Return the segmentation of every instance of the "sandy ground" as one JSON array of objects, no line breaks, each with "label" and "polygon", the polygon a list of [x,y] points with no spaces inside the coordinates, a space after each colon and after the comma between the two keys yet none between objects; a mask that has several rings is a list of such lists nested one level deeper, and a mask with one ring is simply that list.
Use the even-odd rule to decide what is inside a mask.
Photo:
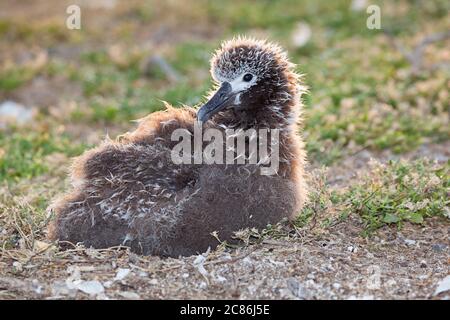
[{"label": "sandy ground", "polygon": [[[450,273],[450,221],[445,218],[429,218],[424,225],[405,224],[400,230],[395,227],[384,227],[368,238],[361,236],[362,226],[359,216],[350,215],[350,217],[325,229],[320,229],[310,226],[300,229],[293,228],[287,223],[281,224],[278,238],[252,237],[247,245],[234,249],[220,247],[216,250],[201,255],[177,259],[139,256],[123,248],[113,248],[106,250],[96,250],[76,247],[68,251],[59,251],[54,246],[39,242],[34,250],[5,250],[0,259],[0,299],[267,299],[450,299],[450,291],[438,292],[437,288]],[[353,174],[341,174],[347,166],[362,167],[367,154],[361,153],[352,158],[342,161],[340,166],[331,167],[327,175],[337,178],[330,183],[339,188],[352,182]],[[442,161],[449,160],[446,144],[425,146],[405,157],[412,159],[421,156],[425,152],[429,157]],[[384,162],[394,156],[382,153],[377,159]]]},{"label": "sandy ground", "polygon": [[78,248],[67,252],[56,252],[53,247],[46,247],[44,252],[23,258],[21,263],[4,257],[1,261],[3,270],[9,270],[0,276],[0,299],[43,299],[260,299],[449,299],[449,291],[435,295],[438,283],[449,274],[449,238],[450,224],[442,219],[432,219],[423,227],[408,225],[398,232],[395,228],[385,228],[369,239],[359,236],[360,227],[357,219],[349,219],[318,235],[308,234],[308,230],[300,231],[296,234],[281,240],[269,240],[235,250],[219,250],[207,254],[178,259],[162,259],[155,257],[141,257],[122,249],[113,249],[101,251]]}]

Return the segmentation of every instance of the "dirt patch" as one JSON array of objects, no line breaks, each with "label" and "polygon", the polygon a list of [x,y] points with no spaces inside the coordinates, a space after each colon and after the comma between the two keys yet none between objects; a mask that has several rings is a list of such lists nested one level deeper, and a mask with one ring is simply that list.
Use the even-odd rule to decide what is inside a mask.
[{"label": "dirt patch", "polygon": [[[348,185],[357,177],[357,173],[367,169],[369,161],[372,159],[385,163],[391,160],[398,160],[402,159],[407,160],[414,160],[422,158],[426,158],[441,163],[446,163],[450,158],[450,141],[446,141],[442,143],[427,143],[422,145],[416,150],[401,154],[396,154],[389,150],[385,150],[380,152],[372,151],[364,149],[350,156],[345,158],[332,166],[328,169],[327,174],[328,183],[332,186],[337,187]],[[318,166],[313,163],[312,166],[313,168]]]},{"label": "dirt patch", "polygon": [[[358,219],[350,219],[319,235],[300,232],[292,237],[279,240],[267,240],[263,243],[234,250],[218,250],[201,257],[196,256],[178,259],[162,259],[155,257],[142,257],[120,249],[100,250],[87,250],[80,248],[64,252],[55,252],[53,247],[44,247],[42,253],[10,252],[1,259],[0,296],[4,299],[18,298],[59,299],[73,298],[80,299],[130,298],[153,299],[360,299],[449,299],[449,292],[434,296],[438,283],[449,273],[450,223],[441,219],[430,220],[425,227],[409,225],[399,232],[392,228],[385,228],[369,239],[360,237]],[[73,288],[73,282],[86,285],[96,283],[102,287],[101,292],[85,293],[86,287]]]}]

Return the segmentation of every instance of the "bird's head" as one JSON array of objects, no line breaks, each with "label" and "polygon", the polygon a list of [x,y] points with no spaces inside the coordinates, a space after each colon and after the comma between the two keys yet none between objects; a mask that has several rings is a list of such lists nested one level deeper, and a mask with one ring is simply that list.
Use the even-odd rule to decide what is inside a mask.
[{"label": "bird's head", "polygon": [[243,38],[238,38],[223,43],[211,60],[211,74],[218,88],[211,93],[208,101],[199,110],[197,116],[200,121],[204,122],[216,115],[226,116],[243,117],[248,122],[249,118],[270,117],[277,122],[287,120],[295,116],[295,105],[301,91],[299,84],[299,76],[295,73],[293,64],[289,62],[285,52],[277,45],[265,41]]}]

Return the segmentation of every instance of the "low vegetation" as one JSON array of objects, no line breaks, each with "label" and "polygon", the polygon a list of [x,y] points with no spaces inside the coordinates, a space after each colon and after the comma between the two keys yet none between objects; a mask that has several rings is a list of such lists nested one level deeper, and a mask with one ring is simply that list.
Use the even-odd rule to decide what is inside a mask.
[{"label": "low vegetation", "polygon": [[[97,144],[107,135],[113,137],[135,127],[131,121],[163,108],[162,99],[176,106],[200,104],[211,85],[208,59],[222,40],[240,34],[271,39],[286,47],[310,91],[304,96],[303,132],[309,159],[310,201],[294,222],[271,226],[262,231],[251,230],[237,235],[247,241],[291,237],[299,241],[305,233],[325,234],[334,227],[351,219],[357,221],[359,234],[365,239],[383,231],[401,229],[406,226],[423,227],[436,220],[443,226],[449,223],[450,168],[448,148],[450,139],[449,108],[449,39],[433,43],[424,48],[420,71],[414,71],[410,60],[399,47],[411,50],[426,36],[449,29],[449,2],[444,0],[422,1],[374,1],[382,10],[382,30],[366,29],[366,11],[350,9],[350,1],[205,1],[118,1],[113,8],[103,7],[95,1],[83,8],[82,30],[70,30],[64,27],[65,11],[64,1],[50,0],[44,4],[3,1],[0,5],[0,24],[0,102],[12,100],[36,111],[32,120],[22,124],[4,123],[0,117],[0,248],[0,265],[9,270],[11,261],[28,261],[44,248],[48,216],[45,210],[51,198],[64,190],[70,158]],[[303,46],[296,46],[292,39],[299,22],[308,26],[311,32]],[[154,61],[155,57],[165,62],[174,72],[170,75]]]},{"label": "low vegetation", "polygon": [[360,173],[355,181],[345,188],[334,188],[327,185],[323,173],[315,176],[312,182],[311,202],[300,214],[295,223],[298,227],[310,226],[318,223],[322,228],[345,219],[351,214],[361,218],[362,228],[362,235],[369,235],[377,229],[386,225],[396,225],[400,228],[405,221],[417,224],[423,224],[428,217],[437,216],[449,218],[450,213],[449,208],[450,174],[449,163],[437,163],[426,159],[409,162],[405,161],[391,161],[383,164],[376,161],[371,161],[369,170]]}]

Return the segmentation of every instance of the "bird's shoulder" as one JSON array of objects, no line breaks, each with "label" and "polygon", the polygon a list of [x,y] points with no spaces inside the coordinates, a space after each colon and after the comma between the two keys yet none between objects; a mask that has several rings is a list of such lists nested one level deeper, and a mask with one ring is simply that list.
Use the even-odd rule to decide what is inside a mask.
[{"label": "bird's shoulder", "polygon": [[174,130],[179,129],[185,129],[192,132],[196,115],[196,109],[185,106],[182,108],[175,108],[167,104],[166,105],[166,110],[155,112],[150,114],[145,117],[138,120],[138,127],[133,131],[125,133],[117,138],[118,141],[126,143],[151,143],[157,141],[171,141],[171,136]]}]

